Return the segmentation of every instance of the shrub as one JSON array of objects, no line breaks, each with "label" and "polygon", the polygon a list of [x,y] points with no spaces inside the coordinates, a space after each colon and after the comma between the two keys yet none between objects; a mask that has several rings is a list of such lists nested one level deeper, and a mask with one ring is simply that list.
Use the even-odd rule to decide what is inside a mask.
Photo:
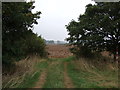
[{"label": "shrub", "polygon": [[90,49],[85,46],[80,46],[79,48],[77,47],[70,48],[70,51],[78,57],[91,58],[95,57],[94,56],[94,52],[93,54]]}]

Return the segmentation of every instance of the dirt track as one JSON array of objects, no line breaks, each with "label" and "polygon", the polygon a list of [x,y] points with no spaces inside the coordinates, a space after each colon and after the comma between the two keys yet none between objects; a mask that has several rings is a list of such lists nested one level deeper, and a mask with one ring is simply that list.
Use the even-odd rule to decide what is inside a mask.
[{"label": "dirt track", "polygon": [[33,88],[42,88],[46,80],[47,70],[45,69],[41,74],[37,83],[36,82],[36,86]]},{"label": "dirt track", "polygon": [[66,88],[74,88],[73,84],[70,77],[68,76],[67,69],[67,63],[65,61],[64,66],[64,83]]}]

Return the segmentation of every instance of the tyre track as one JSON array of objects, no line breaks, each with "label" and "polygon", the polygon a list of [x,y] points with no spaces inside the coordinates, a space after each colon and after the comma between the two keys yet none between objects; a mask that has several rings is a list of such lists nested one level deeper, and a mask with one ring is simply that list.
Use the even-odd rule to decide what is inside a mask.
[{"label": "tyre track", "polygon": [[68,76],[67,69],[67,64],[69,63],[65,62],[64,65],[64,82],[65,88],[74,88],[74,86],[72,82],[70,77]]},{"label": "tyre track", "polygon": [[38,82],[37,82],[35,87],[33,88],[42,88],[45,82],[46,82],[47,70],[46,68],[45,71],[44,69],[40,76]]}]

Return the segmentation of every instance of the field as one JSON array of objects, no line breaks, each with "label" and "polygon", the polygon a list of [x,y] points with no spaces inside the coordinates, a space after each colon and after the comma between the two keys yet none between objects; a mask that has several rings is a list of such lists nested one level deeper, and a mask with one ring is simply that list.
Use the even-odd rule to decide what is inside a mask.
[{"label": "field", "polygon": [[8,78],[3,78],[4,80],[3,87],[18,88],[117,88],[118,86],[118,68],[116,64],[114,63],[108,63],[110,62],[103,63],[102,61],[96,62],[89,61],[83,58],[77,59],[69,52],[69,47],[64,45],[49,45],[48,44],[47,49],[49,53],[49,58],[47,59],[42,59],[39,57],[32,57],[28,60],[24,60],[17,63],[18,67],[19,66],[22,64],[24,64],[24,68],[23,66],[18,68],[19,70],[18,72],[13,75],[7,77],[10,77]]},{"label": "field", "polygon": [[47,57],[52,58],[65,58],[73,55],[69,50],[70,46],[66,45],[47,45],[47,47],[46,48],[49,54],[49,56]]}]

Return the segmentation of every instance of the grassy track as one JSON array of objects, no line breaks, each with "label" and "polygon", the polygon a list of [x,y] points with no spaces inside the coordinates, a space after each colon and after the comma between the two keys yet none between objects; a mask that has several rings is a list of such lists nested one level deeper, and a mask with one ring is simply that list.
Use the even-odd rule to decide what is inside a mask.
[{"label": "grassy track", "polygon": [[[38,61],[35,65],[32,73],[27,73],[20,78],[23,80],[12,83],[8,83],[8,85],[6,87],[19,88],[31,88],[35,87],[38,82],[38,87],[40,82],[42,81],[38,79],[40,78],[42,72],[45,70],[46,70],[45,81],[41,86],[44,88],[66,88],[65,81],[68,83],[67,86],[68,87],[69,87],[69,83],[72,83],[74,88],[117,88],[118,86],[117,81],[118,83],[118,73],[116,68],[111,65],[113,64],[107,65],[104,67],[101,68],[105,68],[104,69],[100,69],[101,67],[97,67],[93,65],[95,64],[88,63],[88,61],[82,60],[75,60],[75,57],[70,57],[66,58],[60,58],[62,59],[57,58],[45,60],[41,62]],[[69,78],[69,80],[66,80],[65,79],[65,74],[67,77],[67,79]],[[65,64],[66,63],[66,69],[64,68]]]},{"label": "grassy track", "polygon": [[59,61],[51,61],[51,64],[49,65],[48,72],[47,76],[46,83],[45,83],[43,88],[64,88],[64,84],[63,81],[64,83],[63,79],[64,81],[63,72],[63,62]]},{"label": "grassy track", "polygon": [[66,67],[67,69],[68,76],[72,81],[74,88],[117,88],[118,86],[117,84],[118,80],[117,76],[118,74],[116,69],[105,68],[110,65],[106,65],[104,68],[104,70],[96,67],[92,64],[88,63],[87,61],[85,62],[81,60],[75,60],[75,57],[67,57],[69,58],[53,59],[48,59],[47,61],[36,64],[36,68],[38,71],[32,78],[28,76],[26,81],[27,83],[22,84],[23,86],[21,87],[31,87],[32,84],[34,86],[37,81],[38,83],[38,79],[42,71],[46,68],[47,68],[46,82],[44,83],[43,88],[67,88],[65,87],[64,74],[64,63],[68,63]]}]

